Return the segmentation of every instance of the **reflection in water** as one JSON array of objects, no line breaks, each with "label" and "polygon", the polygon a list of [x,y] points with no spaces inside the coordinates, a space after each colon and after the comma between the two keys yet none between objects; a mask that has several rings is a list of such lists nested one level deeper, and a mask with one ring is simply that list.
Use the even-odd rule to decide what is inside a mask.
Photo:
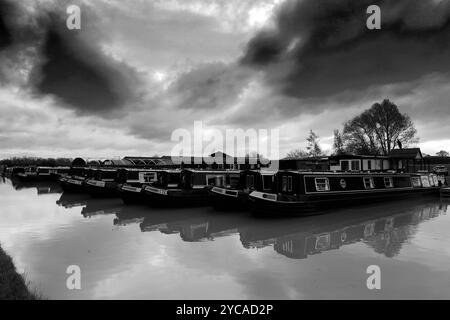
[{"label": "reflection in water", "polygon": [[110,199],[92,198],[86,201],[85,207],[83,207],[81,212],[84,217],[91,217],[97,215],[102,215],[115,214],[121,210],[122,205],[122,201],[119,199]]},{"label": "reflection in water", "polygon": [[[309,217],[274,219],[258,219],[245,212],[216,212],[209,208],[166,209],[123,205],[120,199],[96,199],[83,194],[51,193],[45,196],[36,195],[35,188],[44,187],[35,183],[25,186],[9,180],[0,180],[1,207],[0,214],[0,243],[13,257],[19,269],[25,270],[30,278],[48,298],[179,298],[369,298],[450,298],[450,234],[450,220],[446,214],[449,202],[423,199],[393,202],[349,209],[342,209],[333,213]],[[385,290],[377,297],[365,287],[366,267],[374,263],[393,273],[383,273]],[[65,290],[66,269],[69,264],[79,264],[83,272],[83,290],[77,292]],[[59,190],[51,182],[48,190]]]},{"label": "reflection in water", "polygon": [[385,205],[365,208],[363,213],[359,211],[344,211],[330,215],[323,215],[291,219],[273,220],[264,220],[252,219],[242,214],[219,213],[189,209],[150,211],[144,207],[124,207],[121,212],[116,212],[117,217],[113,223],[117,225],[125,225],[129,223],[140,223],[140,227],[143,232],[158,231],[165,234],[179,234],[182,240],[192,242],[210,240],[220,237],[239,233],[242,244],[245,248],[262,248],[268,246],[273,246],[276,252],[294,259],[304,259],[311,255],[334,249],[338,249],[342,246],[362,241],[371,247],[378,253],[383,253],[388,257],[392,257],[399,253],[403,243],[414,235],[416,225],[423,221],[434,218],[447,211],[447,203],[423,203],[423,201],[396,202],[387,209]]},{"label": "reflection in water", "polygon": [[56,202],[56,204],[65,208],[80,207],[87,205],[87,201],[92,198],[87,194],[83,194],[71,193],[63,192],[60,197]]},{"label": "reflection in water", "polygon": [[[11,183],[15,190],[30,189],[36,189],[38,195],[48,194],[55,193],[61,193],[62,191],[61,185],[56,181],[21,181],[21,180],[17,178],[12,178]],[[3,182],[6,183],[5,179]]]}]

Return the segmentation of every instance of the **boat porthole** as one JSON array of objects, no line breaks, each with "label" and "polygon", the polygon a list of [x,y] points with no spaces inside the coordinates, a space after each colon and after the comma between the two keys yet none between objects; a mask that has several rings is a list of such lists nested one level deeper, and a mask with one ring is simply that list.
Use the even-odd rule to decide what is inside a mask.
[{"label": "boat porthole", "polygon": [[345,179],[341,179],[340,181],[340,185],[344,190],[346,187],[346,183]]}]

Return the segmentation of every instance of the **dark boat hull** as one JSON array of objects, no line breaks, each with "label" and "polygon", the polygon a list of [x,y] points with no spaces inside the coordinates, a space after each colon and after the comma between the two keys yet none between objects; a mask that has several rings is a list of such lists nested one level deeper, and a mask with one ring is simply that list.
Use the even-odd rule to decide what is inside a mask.
[{"label": "dark boat hull", "polygon": [[118,192],[122,200],[125,204],[145,204],[145,198],[143,194],[142,193],[142,188],[140,187],[126,186],[119,186],[118,188]]},{"label": "dark boat hull", "polygon": [[310,215],[323,213],[331,209],[354,206],[372,204],[377,202],[401,200],[411,198],[425,196],[439,196],[439,187],[431,187],[429,188],[424,188],[396,190],[390,190],[386,192],[358,193],[353,193],[329,195],[314,195],[304,196],[301,201],[294,201],[287,199],[284,201],[276,201],[265,199],[251,195],[249,198],[252,212],[259,215]]},{"label": "dark boat hull", "polygon": [[210,202],[213,208],[218,211],[243,210],[249,209],[249,194],[241,190],[229,190],[221,188],[212,188],[209,192]]},{"label": "dark boat hull", "polygon": [[72,193],[86,193],[82,180],[73,179],[69,177],[65,177],[65,178],[60,179],[60,181],[62,188],[65,192]]},{"label": "dark boat hull", "polygon": [[120,195],[118,192],[117,187],[117,183],[113,182],[109,182],[97,181],[89,180],[84,183],[84,187],[87,193],[91,195],[92,197],[103,198],[110,198],[119,197]]},{"label": "dark boat hull", "polygon": [[44,175],[28,174],[20,173],[22,174],[18,174],[17,177],[20,181],[27,182],[50,181],[53,178],[49,175]]},{"label": "dark boat hull", "polygon": [[146,204],[157,207],[201,207],[210,205],[210,199],[208,195],[208,190],[204,189],[191,190],[177,189],[160,189],[147,186],[148,187],[144,187],[142,192],[143,198]]}]

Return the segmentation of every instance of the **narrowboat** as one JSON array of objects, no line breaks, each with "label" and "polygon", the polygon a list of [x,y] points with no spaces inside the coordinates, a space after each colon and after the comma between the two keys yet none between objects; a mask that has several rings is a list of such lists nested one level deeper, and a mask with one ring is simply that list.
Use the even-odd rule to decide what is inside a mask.
[{"label": "narrowboat", "polygon": [[271,192],[274,186],[274,181],[275,171],[270,171],[247,170],[239,172],[230,172],[226,174],[225,184],[221,185],[216,185],[210,189],[210,195],[212,206],[217,210],[241,210],[248,209],[249,201],[249,194],[256,190]]},{"label": "narrowboat", "polygon": [[440,195],[443,197],[450,197],[450,187],[442,187],[440,190]]},{"label": "narrowboat", "polygon": [[35,181],[50,180],[52,167],[41,167],[37,166],[39,167],[29,167],[25,168],[24,172],[18,173],[17,176],[20,180],[25,181]]},{"label": "narrowboat", "polygon": [[118,184],[117,188],[120,196],[125,204],[141,204],[146,202],[142,194],[142,187],[146,184],[150,184],[157,181],[157,170],[149,169],[132,169],[128,168],[119,170],[117,180]]},{"label": "narrowboat", "polygon": [[70,170],[70,167],[54,167],[49,170],[50,172],[50,178],[57,181],[62,177],[64,177],[68,175]]},{"label": "narrowboat", "polygon": [[117,178],[118,169],[99,168],[93,170],[92,178],[86,179],[83,183],[84,188],[91,196],[96,197],[118,197],[117,186],[118,184],[116,180]]},{"label": "narrowboat", "polygon": [[356,173],[281,171],[276,174],[275,181],[276,187],[274,192],[253,191],[249,197],[252,209],[255,213],[268,214],[313,214],[322,209],[334,208],[338,206],[348,206],[358,204],[368,204],[373,202],[394,199],[402,199],[409,196],[430,195],[439,195],[437,176],[433,174],[406,174],[389,172],[377,173]]},{"label": "narrowboat", "polygon": [[168,206],[172,207],[181,206],[205,206],[209,205],[209,189],[216,185],[222,185],[228,171],[212,170],[196,170],[186,169],[184,170],[162,170],[157,172],[157,181],[143,187],[142,192],[147,203],[154,206]]},{"label": "narrowboat", "polygon": [[22,167],[14,166],[16,167],[7,167],[5,171],[5,176],[9,178],[18,177],[16,176],[20,173],[24,173],[26,168]]},{"label": "narrowboat", "polygon": [[60,177],[59,181],[61,182],[62,187],[65,192],[76,193],[85,193],[86,191],[84,186],[84,182],[86,178],[91,178],[93,173],[93,169],[89,168],[79,167],[71,167],[67,175]]}]

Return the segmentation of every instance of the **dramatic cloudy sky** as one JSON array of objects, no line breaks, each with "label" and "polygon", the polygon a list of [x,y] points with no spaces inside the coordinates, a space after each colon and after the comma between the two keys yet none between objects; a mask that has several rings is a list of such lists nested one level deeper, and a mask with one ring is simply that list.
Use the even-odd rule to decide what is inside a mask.
[{"label": "dramatic cloudy sky", "polygon": [[[202,120],[207,128],[280,129],[280,154],[304,146],[306,135],[311,128],[320,136],[324,149],[331,149],[333,128],[341,128],[344,122],[384,98],[391,99],[415,121],[423,151],[429,153],[450,149],[450,0],[174,0],[72,0],[68,1],[34,0],[0,0],[0,158],[16,155],[110,157],[140,155],[169,154],[175,143],[170,141],[173,130],[180,128],[191,130],[195,120]],[[382,30],[369,31],[366,27],[366,9],[371,3],[381,6]],[[66,29],[66,9],[71,3],[81,6],[81,31]]]}]

